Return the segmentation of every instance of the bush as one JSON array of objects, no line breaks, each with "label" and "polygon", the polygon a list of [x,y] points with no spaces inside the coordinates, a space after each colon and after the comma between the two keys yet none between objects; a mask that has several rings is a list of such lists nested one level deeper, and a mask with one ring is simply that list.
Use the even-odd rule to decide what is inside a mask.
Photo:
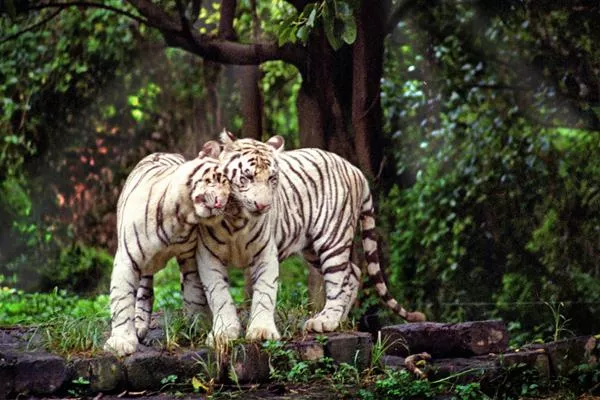
[{"label": "bush", "polygon": [[106,251],[89,247],[80,244],[76,244],[69,247],[61,249],[57,260],[49,262],[41,267],[41,290],[50,290],[55,287],[68,290],[80,294],[107,293],[110,279],[110,274],[112,269],[113,259]]}]

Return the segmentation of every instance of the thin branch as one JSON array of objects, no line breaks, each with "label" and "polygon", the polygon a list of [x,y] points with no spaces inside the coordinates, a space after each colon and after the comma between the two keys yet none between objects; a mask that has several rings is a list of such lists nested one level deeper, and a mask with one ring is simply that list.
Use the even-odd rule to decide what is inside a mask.
[{"label": "thin branch", "polygon": [[175,18],[150,1],[146,0],[127,0],[135,9],[149,21],[152,25],[163,33],[168,32],[174,33],[181,32],[181,27],[179,23],[175,21]]},{"label": "thin branch", "polygon": [[282,60],[300,66],[307,55],[305,49],[299,45],[287,44],[281,47],[272,42],[262,43],[242,44],[237,42],[193,32],[186,33],[180,20],[170,15],[150,0],[128,0],[129,3],[155,27],[160,30],[169,46],[181,48],[202,57],[207,60],[221,63],[243,65],[256,65],[269,60]]},{"label": "thin branch", "polygon": [[82,1],[72,1],[74,2],[54,3],[48,3],[29,7],[28,10],[40,10],[48,8],[59,8],[62,10],[71,7],[89,7],[102,9],[114,12],[132,19],[140,23],[147,25],[152,26],[148,21],[126,10],[121,9],[116,7],[104,4],[92,2]]},{"label": "thin branch", "polygon": [[36,29],[41,26],[53,19],[61,13],[64,9],[58,9],[53,13],[46,18],[26,28],[4,38],[0,39],[0,45],[1,45],[9,41],[17,38],[23,34]]},{"label": "thin branch", "polygon": [[180,19],[180,23],[182,27],[181,33],[189,40],[193,40],[193,35],[191,29],[191,25],[185,14],[185,8],[181,0],[175,0]]}]

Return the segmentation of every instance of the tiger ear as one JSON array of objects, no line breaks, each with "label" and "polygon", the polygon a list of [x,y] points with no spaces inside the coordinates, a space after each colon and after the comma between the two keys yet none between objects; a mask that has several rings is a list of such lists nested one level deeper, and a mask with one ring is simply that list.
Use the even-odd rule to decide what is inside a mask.
[{"label": "tiger ear", "polygon": [[277,152],[283,151],[284,149],[284,142],[285,142],[283,137],[279,135],[275,135],[268,139],[266,143],[267,144],[274,148]]},{"label": "tiger ear", "polygon": [[216,141],[212,140],[207,142],[203,145],[202,149],[198,154],[198,158],[203,158],[207,157],[214,158],[218,158],[221,151],[221,145]]},{"label": "tiger ear", "polygon": [[237,139],[234,134],[224,128],[220,135],[220,139],[221,143],[226,144],[232,143],[233,141],[237,140]]}]

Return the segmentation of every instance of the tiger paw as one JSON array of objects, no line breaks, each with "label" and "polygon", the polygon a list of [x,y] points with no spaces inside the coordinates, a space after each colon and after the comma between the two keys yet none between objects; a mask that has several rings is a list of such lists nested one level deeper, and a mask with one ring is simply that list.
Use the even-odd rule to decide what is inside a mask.
[{"label": "tiger paw", "polygon": [[319,315],[306,321],[304,325],[304,330],[310,332],[314,332],[318,333],[329,332],[335,331],[339,325],[339,321],[337,320],[331,319],[325,315]]},{"label": "tiger paw", "polygon": [[261,323],[252,324],[247,328],[246,339],[249,340],[275,340],[280,339],[281,336],[278,331],[275,325],[274,321],[264,321]]},{"label": "tiger paw", "polygon": [[149,322],[143,321],[136,321],[135,327],[137,336],[140,341],[144,339],[146,336],[149,330]]},{"label": "tiger paw", "polygon": [[207,337],[206,344],[211,347],[221,347],[225,345],[229,342],[238,338],[240,334],[241,329],[239,325],[231,325],[217,329],[213,328],[213,330],[209,333]]},{"label": "tiger paw", "polygon": [[107,351],[116,353],[119,356],[125,356],[134,353],[137,349],[138,341],[137,337],[133,336],[111,336],[107,341],[104,346],[104,350]]}]

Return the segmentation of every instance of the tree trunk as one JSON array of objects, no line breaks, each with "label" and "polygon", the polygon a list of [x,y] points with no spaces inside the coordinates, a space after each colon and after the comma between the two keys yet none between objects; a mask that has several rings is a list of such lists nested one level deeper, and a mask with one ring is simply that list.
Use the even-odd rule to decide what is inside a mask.
[{"label": "tree trunk", "polygon": [[[297,104],[301,146],[322,148],[336,153],[360,167],[368,178],[374,178],[381,168],[383,158],[382,131],[382,115],[380,97],[380,82],[383,71],[383,58],[385,31],[385,12],[383,8],[368,6],[365,1],[357,13],[357,39],[353,46],[344,46],[335,52],[321,30],[314,32],[307,47],[308,55],[307,62],[301,67],[302,81]],[[311,268],[309,274],[309,294],[311,303],[317,305],[324,303],[323,279],[317,269]]]},{"label": "tree trunk", "polygon": [[352,126],[354,130],[354,148],[356,152],[359,165],[364,173],[370,178],[375,178],[382,167],[383,157],[383,146],[381,142],[382,130],[382,115],[380,91],[380,83],[383,72],[383,65],[386,13],[384,7],[375,7],[364,0],[358,12],[357,37],[353,49],[352,102]]},{"label": "tree trunk", "polygon": [[252,66],[240,66],[236,68],[238,73],[240,92],[240,107],[242,116],[244,123],[244,130],[242,136],[259,140],[261,139],[262,133],[263,104],[259,86],[260,74],[260,70],[258,66],[250,65]]}]

